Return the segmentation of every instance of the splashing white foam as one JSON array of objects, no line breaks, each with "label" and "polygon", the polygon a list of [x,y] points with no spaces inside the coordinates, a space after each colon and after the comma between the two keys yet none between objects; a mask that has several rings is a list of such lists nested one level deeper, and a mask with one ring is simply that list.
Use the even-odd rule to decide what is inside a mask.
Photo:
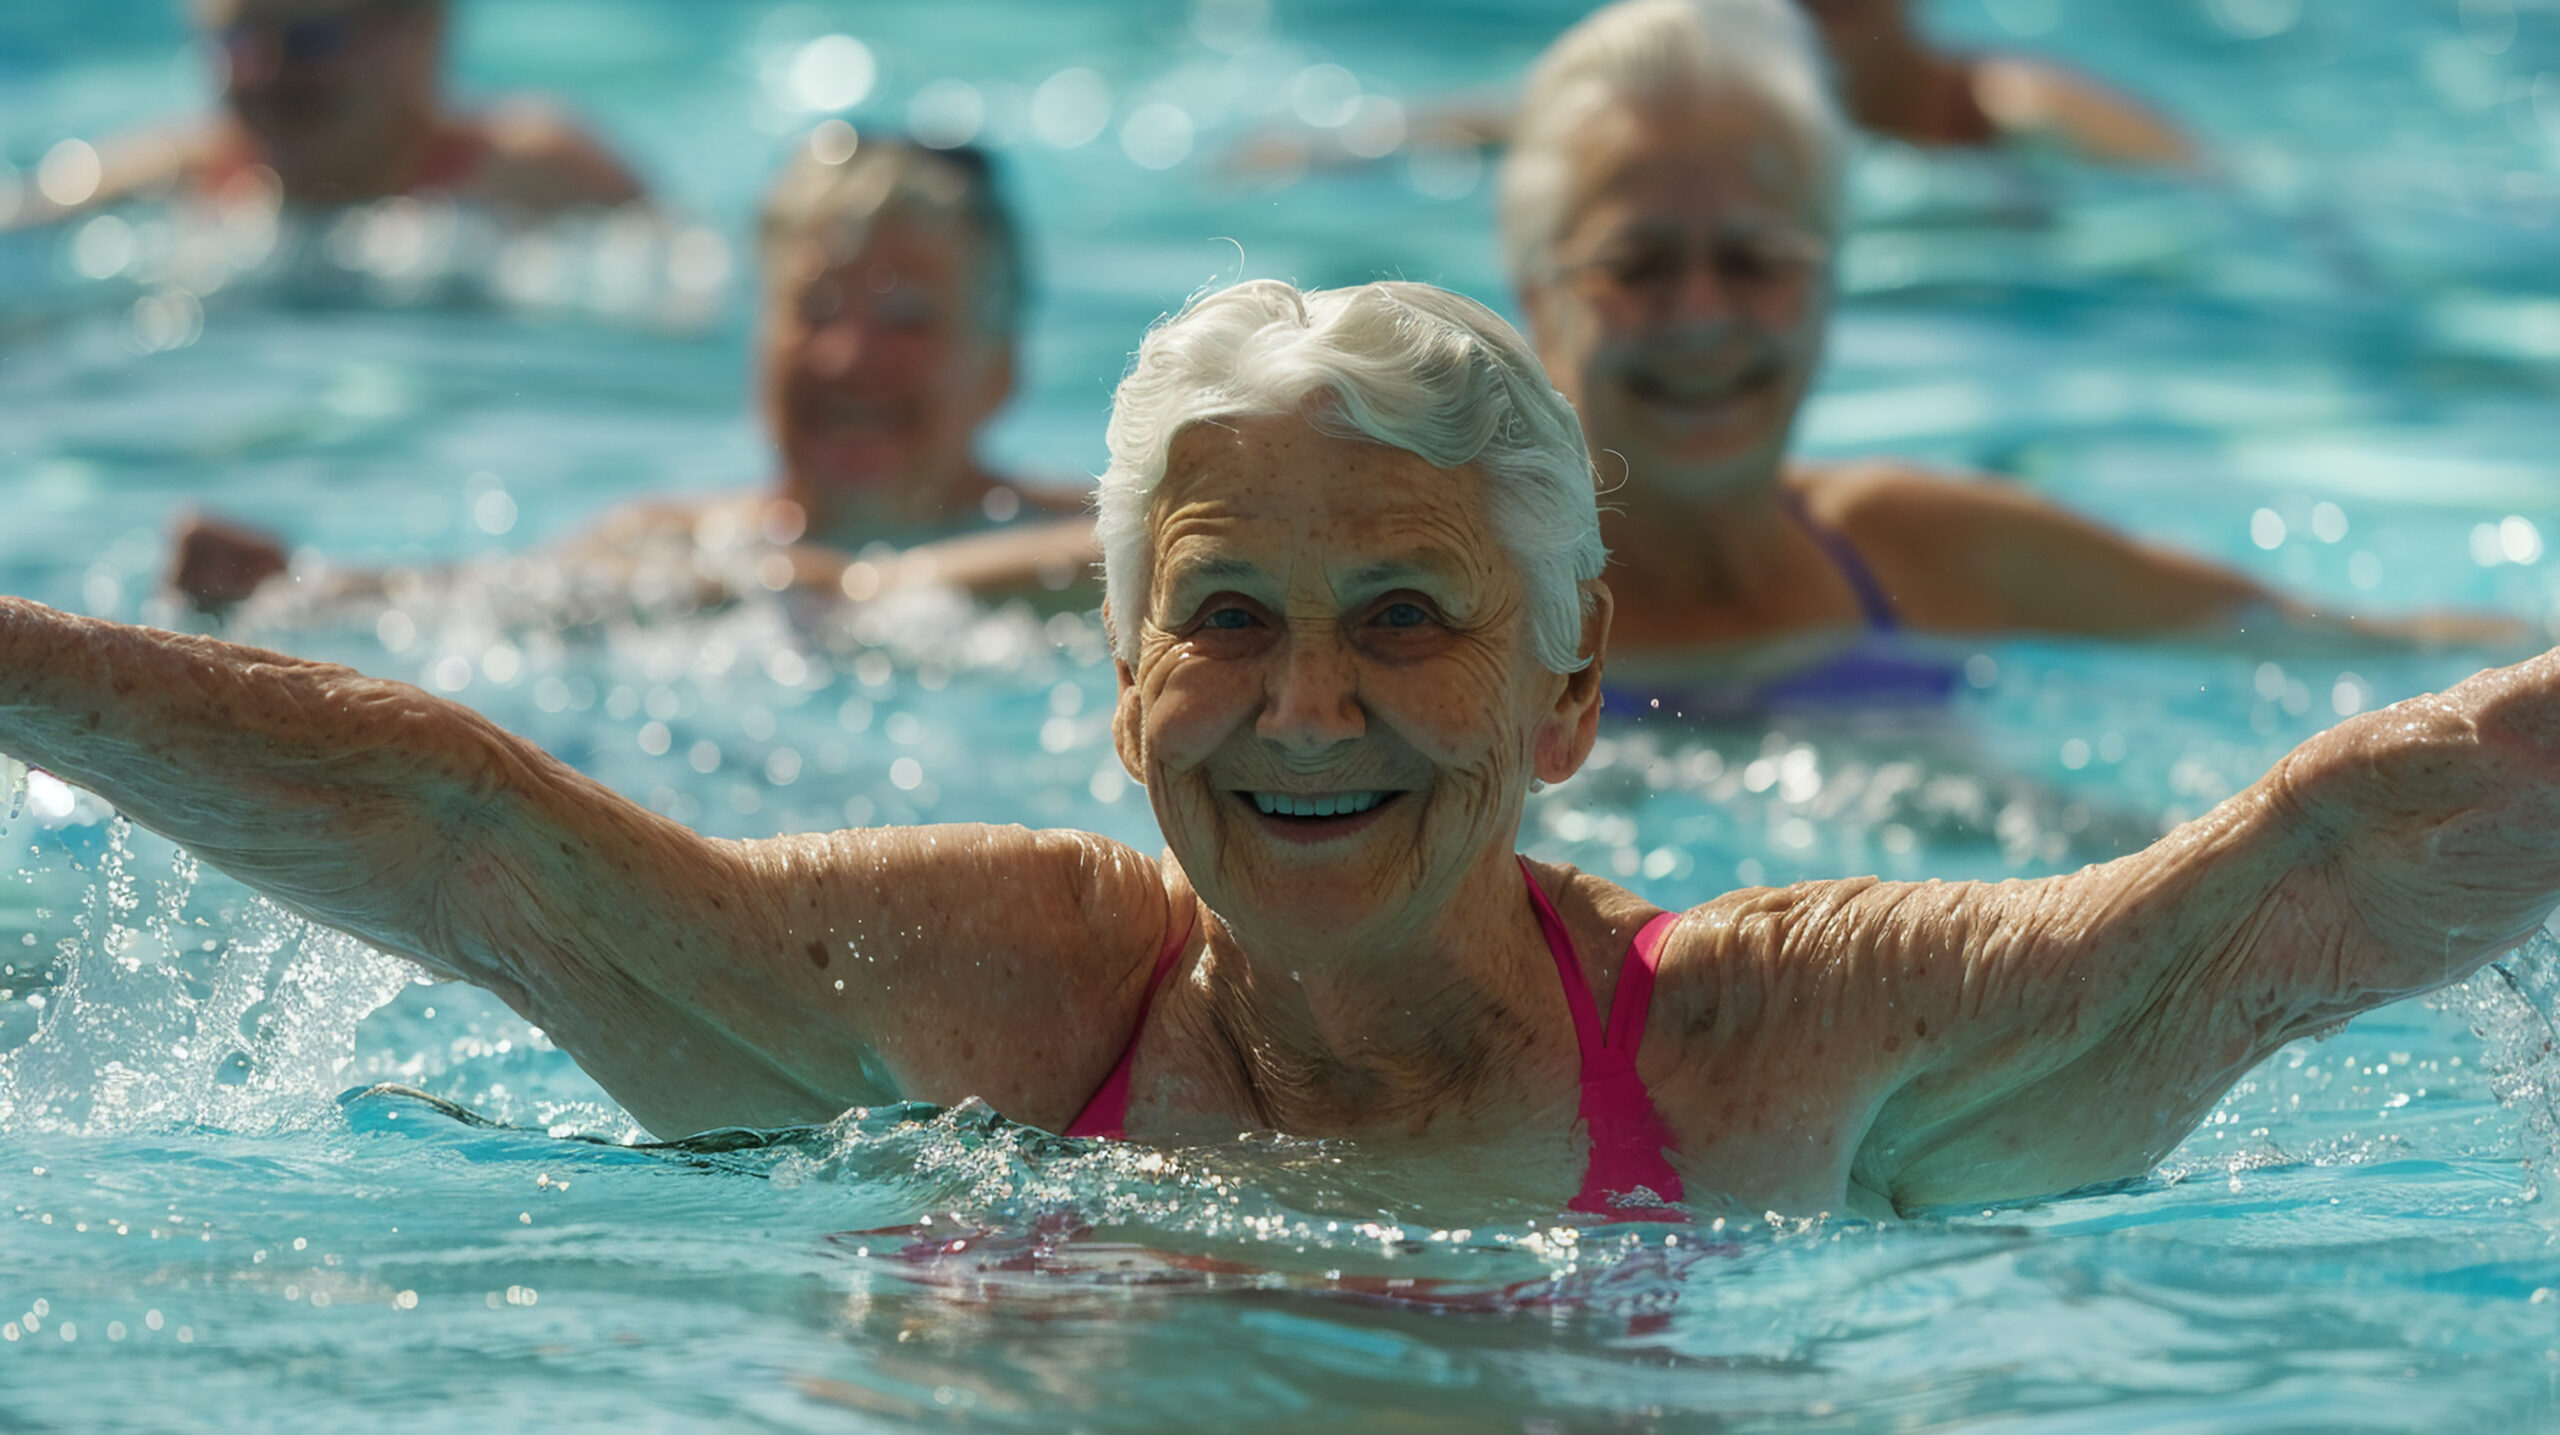
[{"label": "splashing white foam", "polygon": [[2499,1101],[2521,1119],[2526,1159],[2534,1181],[2525,1194],[2528,1200],[2542,1200],[2560,1166],[2560,943],[2548,929],[2536,933],[2519,950],[2446,993],[2440,1003],[2466,1021],[2485,1046],[2484,1063]]},{"label": "splashing white foam", "polygon": [[73,935],[60,943],[54,984],[32,1037],[0,1057],[0,1131],[46,1130],[92,1135],[203,1125],[236,1130],[280,1130],[333,1120],[334,1095],[353,1058],[356,1025],[393,996],[413,973],[406,964],[259,900],[241,912],[228,948],[208,970],[181,959],[177,934],[196,883],[196,864],[180,850],[168,877],[156,882],[147,914],[135,878],[131,827],[118,818]]}]

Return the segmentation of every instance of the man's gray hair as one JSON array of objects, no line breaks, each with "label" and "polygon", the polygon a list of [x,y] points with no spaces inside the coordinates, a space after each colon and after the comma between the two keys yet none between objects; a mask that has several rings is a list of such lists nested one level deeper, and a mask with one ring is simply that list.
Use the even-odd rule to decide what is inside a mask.
[{"label": "man's gray hair", "polygon": [[1177,438],[1193,425],[1232,418],[1302,413],[1322,432],[1389,445],[1444,468],[1474,465],[1490,495],[1492,528],[1523,574],[1532,655],[1552,672],[1577,672],[1590,662],[1581,649],[1585,600],[1580,584],[1599,577],[1607,555],[1600,538],[1594,477],[1580,422],[1519,334],[1493,311],[1470,299],[1422,283],[1391,282],[1305,292],[1278,280],[1255,280],[1201,296],[1150,332],[1117,390],[1106,435],[1111,463],[1099,482],[1099,526],[1114,655],[1134,662],[1150,598],[1153,506]]},{"label": "man's gray hair", "polygon": [[1818,37],[1791,0],[1621,0],[1589,14],[1555,41],[1533,66],[1500,175],[1498,201],[1503,259],[1515,282],[1538,279],[1574,217],[1574,139],[1596,114],[1676,96],[1737,94],[1758,102],[1798,146],[1813,183],[1816,218],[1827,233],[1837,234],[1848,130],[1831,89],[1828,64]]}]

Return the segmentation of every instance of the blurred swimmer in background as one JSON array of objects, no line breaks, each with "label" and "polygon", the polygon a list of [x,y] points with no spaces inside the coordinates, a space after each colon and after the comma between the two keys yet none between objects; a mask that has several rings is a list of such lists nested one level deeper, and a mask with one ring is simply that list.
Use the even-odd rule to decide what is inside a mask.
[{"label": "blurred swimmer in background", "polygon": [[[1955,672],[1882,635],[1898,630],[1955,635],[2031,632],[2133,638],[2493,641],[2522,636],[2512,620],[2449,615],[2395,623],[2319,612],[2231,570],[2114,533],[2010,484],[1951,479],[1890,458],[1818,463],[1789,457],[1789,434],[1819,365],[1830,308],[1846,136],[1811,28],[1786,0],[1622,0],[1577,24],[1536,63],[1499,192],[1502,250],[1543,363],[1582,416],[1599,471],[1619,614],[1611,646],[1611,678],[1634,692],[1677,690],[1684,711],[1901,703],[1944,695]],[[1717,653],[1718,683],[1697,682],[1697,654]]]},{"label": "blurred swimmer in background", "polygon": [[[1793,0],[1814,25],[1849,119],[1868,134],[1928,149],[1978,148],[2013,144],[2047,147],[2093,162],[2136,167],[2193,167],[2202,159],[2196,147],[2169,119],[2132,97],[2047,58],[2010,52],[1965,53],[1937,49],[1913,24],[1907,0]],[[1505,98],[1424,105],[1410,127],[1416,143],[1444,148],[1501,146],[1518,136],[1522,125],[1521,106]],[[1351,154],[1344,131],[1308,130],[1255,136],[1235,156],[1240,168],[1287,171],[1309,162],[1336,164],[1371,156]],[[1696,0],[1703,24],[1719,28],[1730,8],[1720,0]]]},{"label": "blurred swimmer in background", "polygon": [[1840,96],[1853,123],[1869,132],[1931,149],[2018,142],[2055,145],[2085,159],[2123,165],[2186,166],[2199,158],[2190,141],[2163,116],[2131,97],[2045,58],[2015,53],[1962,53],[1936,49],[1913,25],[1907,0],[1795,0],[1818,28]]},{"label": "blurred swimmer in background", "polygon": [[[1098,557],[1081,493],[1019,484],[987,469],[976,452],[980,433],[1012,394],[1027,285],[1022,239],[983,152],[862,136],[840,121],[821,126],[797,150],[767,195],[758,238],[764,271],[756,367],[756,407],[776,452],[776,475],[760,490],[642,501],[612,514],[552,555],[587,583],[668,592],[670,575],[692,601],[713,602],[753,589],[833,588],[856,600],[908,583],[939,583],[986,595],[1067,591]],[[200,608],[220,609],[288,570],[284,549],[272,536],[199,517],[182,525],[170,583]],[[362,586],[366,575],[340,575],[332,584]]]},{"label": "blurred swimmer in background", "polygon": [[566,115],[544,102],[514,99],[471,114],[450,109],[440,87],[449,18],[446,0],[201,0],[195,11],[223,93],[218,113],[103,140],[76,183],[28,198],[15,223],[47,223],[134,198],[181,197],[269,201],[307,209],[357,204],[402,195],[435,195],[536,217],[585,206],[619,206],[645,197],[631,170]]}]

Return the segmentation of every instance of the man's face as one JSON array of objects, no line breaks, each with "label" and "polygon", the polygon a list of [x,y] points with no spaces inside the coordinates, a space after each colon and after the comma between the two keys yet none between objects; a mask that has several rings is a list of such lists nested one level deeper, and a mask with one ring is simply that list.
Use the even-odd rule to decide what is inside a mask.
[{"label": "man's face", "polygon": [[833,523],[869,519],[928,521],[936,514],[918,511],[970,472],[975,435],[1010,393],[1011,347],[979,324],[973,283],[978,260],[976,238],[951,225],[888,216],[872,225],[850,257],[833,256],[815,239],[787,245],[772,257],[760,353],[761,402],[795,497],[809,507],[812,530],[822,536]]},{"label": "man's face", "polygon": [[[1323,434],[1295,414],[1197,425],[1180,436],[1152,512],[1153,573],[1136,663],[1125,667],[1116,732],[1125,765],[1147,785],[1164,836],[1200,892],[1232,927],[1360,941],[1418,928],[1441,912],[1473,864],[1511,852],[1529,779],[1568,777],[1588,750],[1598,666],[1569,678],[1546,670],[1530,653],[1520,572],[1489,526],[1482,478],[1471,468],[1444,470],[1400,449]],[[1596,648],[1605,626],[1605,593],[1587,640]]]},{"label": "man's face", "polygon": [[441,7],[428,0],[211,0],[200,9],[205,29],[221,57],[226,102],[291,190],[310,187],[296,181],[311,175],[320,186],[342,182],[407,151],[419,136],[404,132],[433,122],[442,44]]},{"label": "man's face", "polygon": [[1616,453],[1634,483],[1700,498],[1767,480],[1782,455],[1796,413],[1817,369],[1830,301],[1829,249],[1818,220],[1813,172],[1782,126],[1751,99],[1704,96],[1596,112],[1573,138],[1576,186],[1568,220],[1543,272],[1524,282],[1523,295],[1541,357],[1556,385],[1577,407],[1604,480],[1617,476]]}]

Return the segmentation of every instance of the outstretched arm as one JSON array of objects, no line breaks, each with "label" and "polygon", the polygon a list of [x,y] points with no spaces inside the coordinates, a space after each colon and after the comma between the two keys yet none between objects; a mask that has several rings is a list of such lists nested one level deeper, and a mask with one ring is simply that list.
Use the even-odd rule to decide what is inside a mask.
[{"label": "outstretched arm", "polygon": [[709,840],[627,802],[468,711],[404,685],[232,645],[83,619],[0,597],[0,749],[104,795],[129,815],[295,910],[499,995],[571,1053],[644,1124],[661,1133],[824,1119],[853,1104],[905,1097],[949,1102],[975,1093],[1020,1119],[1060,1125],[1112,1060],[1171,910],[1154,864],[1097,837],[958,827],[852,832],[739,844]]},{"label": "outstretched arm", "polygon": [[2347,722],[2300,747],[2258,783],[2140,854],[2064,877],[1999,885],[1834,883],[1741,894],[1703,910],[1694,938],[1720,944],[1724,969],[1749,974],[1722,1016],[1737,1041],[1801,1063],[1807,1018],[1822,1020],[1831,1055],[1802,1076],[1856,1118],[1852,1180],[1903,1207],[2016,1198],[2142,1173],[2176,1144],[2245,1071],[2287,1042],[2374,1006],[2456,982],[2527,936],[2560,902],[2560,652]]},{"label": "outstretched arm", "polygon": [[2525,625],[2503,614],[2436,613],[2388,618],[2334,611],[2273,591],[2241,572],[2201,558],[2136,539],[2068,511],[2014,484],[1949,478],[1897,465],[1875,465],[1841,473],[1810,486],[1807,495],[1818,516],[1838,526],[1870,561],[1914,626],[1948,633],[2044,632],[2119,639],[2184,638],[2363,648],[2417,644],[2518,644],[2529,636]]},{"label": "outstretched arm", "polygon": [[2018,138],[2053,137],[2088,159],[2110,164],[2191,167],[2201,158],[2190,140],[2157,111],[2099,82],[2039,58],[2016,55],[1992,55],[1971,62],[1973,96],[1985,115],[2006,135]]}]

